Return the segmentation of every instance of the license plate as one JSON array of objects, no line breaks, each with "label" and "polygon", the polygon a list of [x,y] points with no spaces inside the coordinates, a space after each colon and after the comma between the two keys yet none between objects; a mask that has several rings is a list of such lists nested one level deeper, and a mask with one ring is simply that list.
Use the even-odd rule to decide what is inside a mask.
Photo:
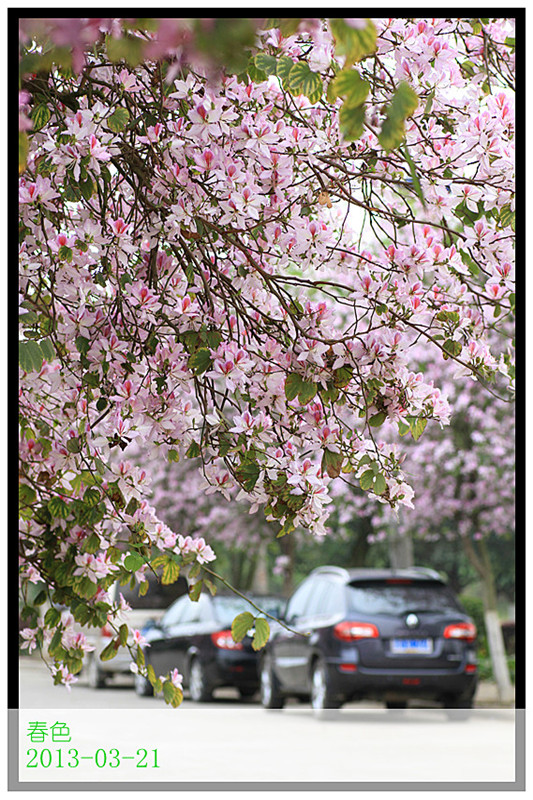
[{"label": "license plate", "polygon": [[433,643],[432,639],[424,638],[426,639],[392,639],[391,644],[391,653],[396,654],[412,654],[427,655],[433,653]]}]

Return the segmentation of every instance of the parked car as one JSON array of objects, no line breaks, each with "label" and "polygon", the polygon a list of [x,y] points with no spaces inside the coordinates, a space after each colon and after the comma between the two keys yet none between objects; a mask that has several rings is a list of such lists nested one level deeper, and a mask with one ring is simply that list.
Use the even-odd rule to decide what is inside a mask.
[{"label": "parked car", "polygon": [[[129,585],[121,586],[116,582],[110,589],[110,595],[113,602],[118,602],[120,593],[132,608],[127,613],[125,620],[130,628],[141,630],[145,626],[149,619],[160,618],[171,603],[188,591],[187,581],[181,576],[176,583],[169,585],[163,585],[151,574],[147,576],[149,583],[148,593],[139,597],[138,586],[130,590]],[[91,687],[97,689],[104,688],[108,680],[116,674],[126,674],[133,677],[130,666],[132,660],[128,648],[119,648],[115,657],[108,661],[101,661],[99,657],[101,652],[109,643],[111,638],[117,634],[108,624],[97,632],[93,629],[86,633],[88,639],[96,649],[87,656],[86,674],[88,682]]]},{"label": "parked car", "polygon": [[261,657],[261,703],[268,708],[281,708],[289,696],[309,698],[314,709],[338,708],[347,701],[368,698],[383,700],[388,708],[404,708],[410,699],[422,699],[442,702],[446,708],[471,708],[477,683],[476,628],[443,580],[436,572],[423,568],[397,570],[383,569],[347,569],[326,566],[314,570],[300,585],[288,602],[282,619],[295,633],[277,624]]},{"label": "parked car", "polygon": [[[160,622],[147,627],[143,632],[149,646],[144,649],[146,665],[152,665],[157,676],[164,675],[170,670],[177,668],[184,679],[184,688],[188,688],[192,701],[203,702],[210,700],[215,687],[232,686],[238,689],[242,697],[252,696],[259,689],[258,653],[252,649],[250,634],[241,642],[234,642],[231,632],[231,624],[236,616],[245,611],[259,614],[247,601],[233,594],[229,595],[219,594],[213,597],[203,593],[195,603],[187,596],[179,599],[166,611]],[[252,600],[263,610],[274,616],[279,616],[284,604],[280,598],[251,596]],[[135,686],[137,693],[144,696],[153,694],[153,689],[148,680],[140,675],[136,675]]]}]

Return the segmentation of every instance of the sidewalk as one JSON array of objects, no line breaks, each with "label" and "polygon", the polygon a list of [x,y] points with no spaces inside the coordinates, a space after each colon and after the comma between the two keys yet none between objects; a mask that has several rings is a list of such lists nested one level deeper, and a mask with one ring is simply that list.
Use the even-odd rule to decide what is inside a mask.
[{"label": "sidewalk", "polygon": [[505,704],[500,702],[498,690],[496,683],[487,681],[481,681],[478,686],[475,698],[475,707],[480,708],[488,707],[495,708],[509,708],[514,707],[514,702]]}]

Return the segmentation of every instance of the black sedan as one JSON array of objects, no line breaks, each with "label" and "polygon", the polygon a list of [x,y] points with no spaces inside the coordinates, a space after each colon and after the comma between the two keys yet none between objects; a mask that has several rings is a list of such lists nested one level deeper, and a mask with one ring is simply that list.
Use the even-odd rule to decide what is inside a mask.
[{"label": "black sedan", "polygon": [[261,693],[263,706],[280,709],[288,696],[310,698],[315,710],[340,707],[344,702],[366,698],[380,699],[390,708],[403,708],[411,698],[441,702],[447,708],[471,708],[477,681],[476,628],[439,575],[424,568],[405,570],[348,570],[337,567],[324,567],[316,569],[303,581],[289,601],[283,618],[292,631],[275,625],[265,652],[261,657]]},{"label": "black sedan", "polygon": [[[213,690],[218,687],[231,686],[238,689],[242,697],[252,696],[259,688],[258,653],[252,649],[250,634],[241,642],[234,642],[231,632],[232,621],[240,613],[248,611],[257,616],[258,612],[245,600],[235,595],[210,595],[202,594],[197,602],[192,602],[187,595],[180,598],[168,608],[161,620],[144,629],[143,633],[149,646],[144,649],[146,665],[153,665],[156,676],[163,675],[176,668],[183,677],[184,688],[188,687],[191,700],[198,702],[205,702],[211,699]],[[278,598],[250,596],[255,604],[269,614],[278,617],[284,602]],[[137,674],[135,684],[136,692],[140,695],[150,695],[154,692],[148,680]]]}]

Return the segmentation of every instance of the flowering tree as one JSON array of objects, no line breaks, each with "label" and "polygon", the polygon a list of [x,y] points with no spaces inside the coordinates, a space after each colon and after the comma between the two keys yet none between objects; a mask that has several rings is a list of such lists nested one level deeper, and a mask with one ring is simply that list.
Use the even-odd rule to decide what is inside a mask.
[{"label": "flowering tree", "polygon": [[[442,387],[454,409],[451,425],[443,430],[433,426],[408,456],[411,479],[417,499],[412,509],[408,509],[394,520],[386,508],[380,526],[381,531],[393,528],[399,535],[418,537],[430,541],[442,539],[459,542],[478,576],[482,586],[489,646],[495,675],[503,699],[510,699],[512,693],[497,610],[494,568],[487,539],[496,536],[513,543],[515,526],[515,440],[514,407],[502,386],[495,386],[490,394],[474,384],[462,386],[453,380],[453,371],[436,362],[427,362],[424,369],[426,374],[440,374]],[[499,346],[494,341],[494,351]]]},{"label": "flowering tree", "polygon": [[[330,483],[342,475],[392,507],[411,506],[413,492],[401,470],[401,450],[377,439],[385,420],[418,439],[430,418],[446,425],[451,411],[436,381],[416,369],[411,352],[421,342],[455,365],[454,379],[489,381],[496,370],[511,378],[512,353],[491,354],[486,334],[514,311],[512,280],[514,213],[512,96],[514,53],[512,20],[301,19],[243,20],[229,27],[221,20],[22,20],[20,118],[20,571],[23,597],[29,583],[42,581],[47,588],[23,610],[30,622],[23,633],[26,645],[44,647],[53,661],[57,682],[72,683],[88,644],[81,634],[73,638],[72,624],[115,624],[116,635],[101,656],[108,659],[132,639],[126,622],[119,626],[106,592],[114,580],[137,582],[145,592],[148,569],[170,583],[187,566],[193,600],[212,580],[210,545],[169,529],[147,498],[151,455],[174,463],[183,458],[199,458],[205,487],[260,509],[287,535],[298,525],[317,535],[325,534]],[[173,705],[181,700],[179,677],[149,678]],[[52,606],[41,619],[39,608],[47,597],[71,610],[67,616]],[[142,468],[126,458],[130,445],[146,454]],[[144,670],[142,651],[137,647],[137,668]]]}]

